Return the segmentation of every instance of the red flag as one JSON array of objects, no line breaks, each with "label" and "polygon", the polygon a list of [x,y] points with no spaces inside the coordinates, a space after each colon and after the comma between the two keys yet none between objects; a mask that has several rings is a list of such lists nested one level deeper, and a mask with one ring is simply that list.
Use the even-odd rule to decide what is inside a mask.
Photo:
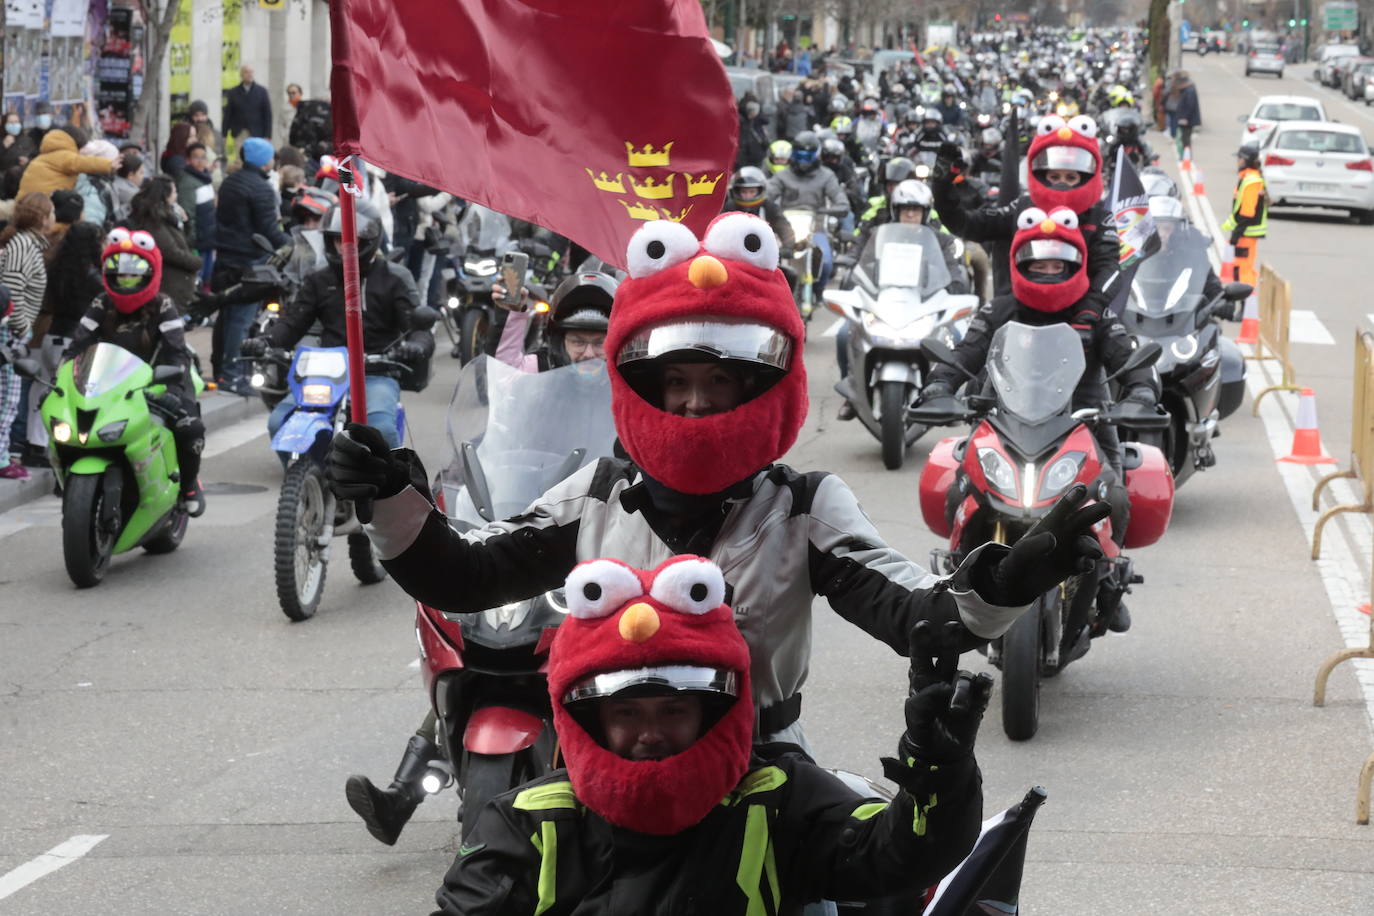
[{"label": "red flag", "polygon": [[731,87],[708,35],[699,0],[369,0],[331,0],[333,117],[337,149],[397,173],[566,235],[605,260],[621,265],[629,236],[649,218],[682,221],[699,234],[721,208],[734,160],[739,125]]}]

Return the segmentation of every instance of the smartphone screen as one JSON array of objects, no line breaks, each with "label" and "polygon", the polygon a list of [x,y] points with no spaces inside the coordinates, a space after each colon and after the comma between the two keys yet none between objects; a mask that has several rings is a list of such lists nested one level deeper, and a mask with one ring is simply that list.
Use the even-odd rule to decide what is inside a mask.
[{"label": "smartphone screen", "polygon": [[518,308],[522,298],[522,290],[526,281],[529,256],[522,252],[508,252],[503,255],[500,268],[502,280],[502,284],[506,290],[506,295],[501,303],[511,308]]}]

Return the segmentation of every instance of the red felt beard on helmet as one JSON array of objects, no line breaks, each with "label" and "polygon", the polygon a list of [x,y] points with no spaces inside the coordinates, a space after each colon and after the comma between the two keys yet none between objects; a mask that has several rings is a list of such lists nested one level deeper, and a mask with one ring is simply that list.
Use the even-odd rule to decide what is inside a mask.
[{"label": "red felt beard on helmet", "polygon": [[[780,270],[764,270],[736,260],[723,260],[729,277],[722,286],[701,290],[688,281],[689,260],[646,277],[624,280],[617,290],[606,342],[612,388],[612,406],[618,437],[638,467],[669,488],[691,495],[721,492],[779,459],[794,442],[805,419],[809,403],[803,359],[804,329],[790,289]],[[706,417],[690,418],[670,414],[649,403],[627,383],[612,357],[637,330],[665,320],[690,317],[711,317],[760,322],[783,332],[792,342],[791,364],[783,378],[762,394],[726,412]]]},{"label": "red felt beard on helmet", "polygon": [[1063,128],[1071,135],[1066,139],[1060,131],[1037,137],[1033,140],[1027,153],[1026,161],[1032,164],[1039,152],[1049,147],[1062,146],[1083,149],[1091,153],[1095,163],[1095,170],[1089,179],[1069,190],[1056,190],[1042,183],[1032,170],[1027,173],[1029,192],[1033,205],[1047,211],[1065,206],[1077,213],[1082,213],[1101,200],[1103,192],[1103,184],[1101,174],[1101,156],[1096,139],[1088,137],[1069,128]]},{"label": "red felt beard on helmet", "polygon": [[[1038,311],[1053,313],[1070,307],[1088,292],[1089,280],[1086,268],[1086,247],[1080,232],[1057,225],[1052,233],[1045,233],[1038,224],[1032,228],[1018,232],[1014,238],[1011,253],[1012,262],[1011,279],[1013,293],[1018,302]],[[1078,268],[1069,279],[1060,283],[1048,284],[1035,283],[1025,276],[1015,260],[1018,249],[1024,244],[1036,239],[1051,238],[1071,244],[1079,251],[1080,261]]]},{"label": "red felt beard on helmet", "polygon": [[[549,653],[548,684],[559,744],[577,799],[614,825],[645,834],[673,835],[701,822],[734,788],[747,770],[752,750],[754,711],[749,677],[750,655],[728,606],[722,605],[699,616],[676,611],[647,596],[654,573],[637,570],[645,592],[606,617],[595,619],[566,618],[559,628]],[[627,760],[599,744],[566,709],[561,701],[573,684],[594,673],[669,664],[682,663],[737,671],[737,696],[725,714],[685,751],[659,760]],[[627,606],[641,601],[657,610],[662,626],[644,642],[632,642],[622,637],[618,625]],[[663,566],[687,559],[676,557]]]},{"label": "red felt beard on helmet", "polygon": [[[136,246],[128,247],[120,243],[108,244],[101,254],[102,272],[102,283],[116,310],[122,314],[131,314],[153,299],[159,293],[162,269],[162,260],[160,250],[155,246],[150,250]],[[134,293],[123,293],[111,288],[104,276],[103,267],[104,261],[111,256],[120,254],[132,254],[146,259],[152,267],[151,281],[142,289]]]}]

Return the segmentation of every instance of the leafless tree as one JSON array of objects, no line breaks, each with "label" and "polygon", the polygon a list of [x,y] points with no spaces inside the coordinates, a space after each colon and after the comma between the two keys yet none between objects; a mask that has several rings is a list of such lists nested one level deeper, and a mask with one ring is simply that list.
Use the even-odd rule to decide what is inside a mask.
[{"label": "leafless tree", "polygon": [[132,138],[139,139],[150,149],[161,142],[160,118],[161,72],[174,24],[183,0],[142,0],[147,26],[152,40],[150,52],[145,62],[142,90],[130,118]]}]

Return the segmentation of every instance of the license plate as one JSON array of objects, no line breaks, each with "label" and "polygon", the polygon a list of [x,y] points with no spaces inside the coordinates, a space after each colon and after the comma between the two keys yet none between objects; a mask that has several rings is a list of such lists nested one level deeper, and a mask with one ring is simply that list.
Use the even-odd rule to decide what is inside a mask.
[{"label": "license plate", "polygon": [[1334,186],[1328,183],[1298,183],[1298,191],[1317,192],[1329,192]]}]

